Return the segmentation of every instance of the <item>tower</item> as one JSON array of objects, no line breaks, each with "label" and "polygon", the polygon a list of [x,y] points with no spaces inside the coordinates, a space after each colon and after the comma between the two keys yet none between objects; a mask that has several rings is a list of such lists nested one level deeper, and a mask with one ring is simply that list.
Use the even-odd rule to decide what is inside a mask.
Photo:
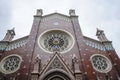
[{"label": "tower", "polygon": [[1,41],[0,44],[0,61],[0,79],[21,80],[119,80],[120,76],[120,62],[119,58],[114,49],[111,41],[107,40],[102,30],[97,30],[97,34],[99,41],[94,39],[92,39],[83,35],[80,26],[79,21],[74,9],[70,9],[69,11],[69,15],[66,15],[58,13],[54,13],[46,15],[43,15],[43,11],[42,9],[38,9],[36,15],[34,15],[33,25],[32,26],[31,31],[29,35],[19,39],[10,42],[9,44],[6,42]]}]

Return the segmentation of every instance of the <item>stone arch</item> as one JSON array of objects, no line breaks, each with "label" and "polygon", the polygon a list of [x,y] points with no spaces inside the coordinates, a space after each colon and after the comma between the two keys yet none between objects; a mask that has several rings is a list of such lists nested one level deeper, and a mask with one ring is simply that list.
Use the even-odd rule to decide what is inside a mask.
[{"label": "stone arch", "polygon": [[[65,72],[61,70],[51,70],[49,71],[45,74],[44,75],[41,80],[74,80],[70,75],[70,74]],[[40,79],[39,78],[39,80],[40,80]]]}]

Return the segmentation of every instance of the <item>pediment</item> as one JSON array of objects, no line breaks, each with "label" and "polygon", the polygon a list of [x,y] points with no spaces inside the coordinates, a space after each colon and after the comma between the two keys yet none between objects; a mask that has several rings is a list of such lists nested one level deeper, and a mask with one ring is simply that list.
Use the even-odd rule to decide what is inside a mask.
[{"label": "pediment", "polygon": [[55,53],[51,59],[48,63],[43,72],[41,73],[43,74],[51,70],[59,70],[57,69],[62,70],[68,73],[72,73],[69,68],[59,54],[61,53]]},{"label": "pediment", "polygon": [[57,19],[62,20],[66,22],[71,22],[71,20],[69,16],[63,14],[57,13],[51,13],[53,14],[49,14],[42,17],[42,21],[40,22],[50,21],[54,19]]},{"label": "pediment", "polygon": [[63,14],[55,12],[56,13],[53,13],[49,14],[43,16],[46,17],[47,17],[56,15],[66,17],[70,17],[67,15]]}]

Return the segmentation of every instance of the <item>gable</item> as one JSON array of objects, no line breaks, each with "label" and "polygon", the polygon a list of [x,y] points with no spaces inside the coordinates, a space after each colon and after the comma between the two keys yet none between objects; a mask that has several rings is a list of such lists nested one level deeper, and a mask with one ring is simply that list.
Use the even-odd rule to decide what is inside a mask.
[{"label": "gable", "polygon": [[56,52],[48,63],[44,69],[42,73],[43,74],[51,70],[62,70],[68,73],[72,73],[69,68],[68,68],[66,64],[60,56],[59,53]]},{"label": "gable", "polygon": [[49,21],[55,19],[63,20],[63,21],[67,22],[71,22],[70,17],[62,14],[57,13],[53,13],[53,14],[46,15],[42,17],[42,21],[40,22],[44,22]]}]

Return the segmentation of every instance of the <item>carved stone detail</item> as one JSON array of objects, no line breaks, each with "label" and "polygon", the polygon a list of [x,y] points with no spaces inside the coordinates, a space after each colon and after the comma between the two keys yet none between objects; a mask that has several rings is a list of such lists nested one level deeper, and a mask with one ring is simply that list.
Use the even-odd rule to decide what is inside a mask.
[{"label": "carved stone detail", "polygon": [[41,66],[41,59],[39,55],[37,55],[37,57],[35,59],[33,72],[31,73],[32,77],[32,80],[38,80],[39,79],[39,75]]},{"label": "carved stone detail", "polygon": [[75,75],[76,79],[77,80],[82,80],[82,75],[81,74],[77,74]]},{"label": "carved stone detail", "polygon": [[26,45],[28,37],[27,35],[26,37],[22,38],[21,39],[10,42],[6,42],[5,40],[5,42],[3,41],[0,42],[0,50],[9,51],[23,46]]},{"label": "carved stone detail", "polygon": [[75,10],[74,9],[70,9],[69,12],[70,17],[71,16],[75,16],[76,14],[75,15]]},{"label": "carved stone detail", "polygon": [[41,64],[41,59],[39,55],[37,55],[37,57],[35,59],[33,72],[31,73],[39,73],[40,72]]},{"label": "carved stone detail", "polygon": [[73,54],[72,60],[72,64],[73,72],[75,73],[79,73],[80,72],[78,60],[75,54]]},{"label": "carved stone detail", "polygon": [[73,70],[76,80],[82,80],[82,74],[79,68],[79,63],[78,59],[75,54],[73,54],[72,59],[72,66]]},{"label": "carved stone detail", "polygon": [[109,41],[105,35],[104,31],[97,28],[97,30],[96,35],[101,42],[104,42],[108,41],[109,43]]},{"label": "carved stone detail", "polygon": [[62,15],[58,13],[54,13],[54,15],[49,16],[45,16],[43,17],[41,22],[49,21],[53,19],[65,20],[63,21],[68,22],[70,23],[71,21],[69,17],[67,16],[62,16]]},{"label": "carved stone detail", "polygon": [[7,30],[7,32],[3,40],[1,41],[12,41],[13,37],[14,39],[15,33],[14,28],[10,30]]},{"label": "carved stone detail", "polygon": [[48,70],[57,68],[60,69],[64,69],[65,71],[65,69],[63,65],[60,60],[56,57],[52,63],[51,64],[49,68],[50,69]]},{"label": "carved stone detail", "polygon": [[[114,50],[113,46],[112,46],[111,42],[105,43],[103,46],[103,43],[96,40],[94,40],[84,36],[84,41],[86,44],[86,45],[94,48],[99,50],[104,51],[107,49],[108,50]],[[105,48],[106,48],[106,49],[105,50]]]}]

